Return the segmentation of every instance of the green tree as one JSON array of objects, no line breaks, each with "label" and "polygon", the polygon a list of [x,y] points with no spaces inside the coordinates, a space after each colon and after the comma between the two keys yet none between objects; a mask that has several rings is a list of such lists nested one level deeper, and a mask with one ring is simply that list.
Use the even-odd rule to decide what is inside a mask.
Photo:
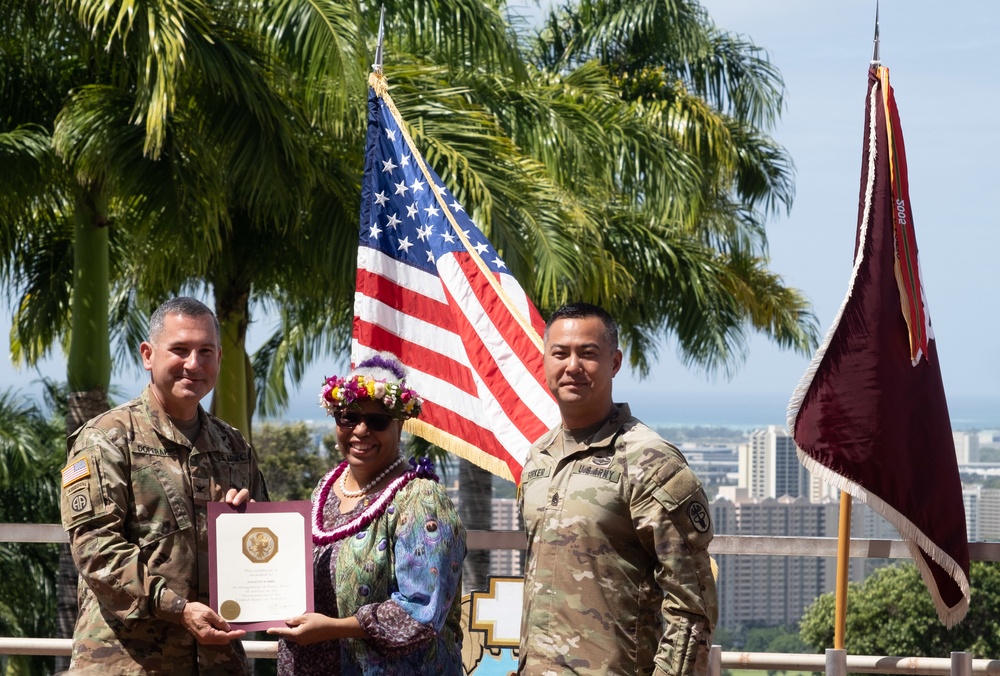
[{"label": "green tree", "polygon": [[[767,242],[763,224],[768,216],[790,206],[793,193],[791,160],[768,135],[782,108],[783,85],[779,73],[759,47],[744,39],[717,29],[699,3],[688,0],[574,0],[552,9],[534,44],[534,63],[547,78],[560,78],[569,83],[595,68],[604,75],[604,85],[619,101],[614,119],[620,127],[609,134],[613,145],[548,144],[567,151],[546,166],[558,166],[571,182],[585,179],[565,168],[600,166],[593,217],[601,221],[599,249],[627,272],[597,300],[605,301],[620,320],[633,364],[645,371],[659,341],[672,336],[687,364],[731,373],[745,358],[745,341],[749,331],[762,331],[781,345],[807,353],[816,345],[817,325],[801,292],[785,287],[780,278],[767,270]],[[592,147],[602,159],[588,155]]]},{"label": "green tree", "polygon": [[[64,459],[64,431],[60,424],[42,412],[39,407],[13,392],[0,392],[0,523],[54,523],[59,521],[59,487],[56,479]],[[0,634],[13,637],[47,637],[56,635],[56,577],[58,566],[58,546],[49,544],[0,543]],[[37,656],[12,656],[0,660],[0,672],[25,676],[52,673],[53,659]]]},{"label": "green tree", "polygon": [[[963,621],[949,630],[938,619],[929,593],[915,565],[911,563],[898,564],[878,569],[862,583],[851,583],[848,590],[845,635],[845,649],[852,654],[877,655],[946,657],[953,651],[970,652],[974,658],[991,658],[1000,652],[1000,630],[995,621],[995,612],[1000,602],[1000,563],[976,561],[971,563],[970,574],[971,599],[969,612]],[[800,635],[803,642],[819,653],[833,646],[834,622],[834,597],[832,593],[822,595],[806,611],[800,623]]]},{"label": "green tree", "polygon": [[296,500],[309,500],[319,481],[329,469],[329,462],[322,454],[313,434],[304,422],[281,425],[265,424],[257,429],[254,446],[258,456],[261,471],[266,479],[270,498],[275,501]]},{"label": "green tree", "polygon": [[[78,423],[106,405],[108,324],[135,344],[143,325],[133,312],[179,290],[204,289],[213,295],[222,326],[225,357],[216,394],[217,412],[249,435],[254,399],[269,413],[281,409],[287,379],[295,380],[315,357],[347,351],[363,140],[364,82],[378,16],[360,3],[277,0],[262,3],[74,0],[58,3],[0,0],[5,17],[3,91],[23,94],[6,100],[0,139],[23,166],[37,167],[38,183],[4,182],[0,210],[4,259],[31,279],[17,278],[19,310],[13,339],[25,361],[68,339],[70,384],[95,408],[79,409]],[[387,3],[387,75],[416,142],[544,311],[570,298],[602,302],[619,316],[632,362],[646,368],[660,339],[674,337],[688,363],[728,372],[739,364],[749,331],[761,331],[782,345],[807,352],[816,342],[816,323],[801,295],[767,270],[764,218],[791,200],[790,163],[764,133],[780,108],[780,79],[754,46],[717,31],[694,1],[578,2],[560,8],[530,44],[510,28],[503,2],[472,3],[420,0]],[[244,337],[254,312],[268,307],[280,313],[281,326],[249,366]],[[488,527],[488,516],[478,515],[469,527]],[[24,87],[42,72],[45,87]],[[40,215],[58,226],[39,229]]]}]

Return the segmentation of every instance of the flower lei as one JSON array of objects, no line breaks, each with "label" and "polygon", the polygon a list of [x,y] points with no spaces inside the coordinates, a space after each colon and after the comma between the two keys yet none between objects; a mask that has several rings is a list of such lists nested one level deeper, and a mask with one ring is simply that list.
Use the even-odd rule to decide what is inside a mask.
[{"label": "flower lei", "polygon": [[433,463],[429,458],[423,457],[419,461],[411,457],[409,461],[411,469],[391,482],[363,512],[347,523],[331,531],[325,530],[323,517],[327,501],[335,483],[348,466],[347,460],[342,462],[321,480],[312,508],[312,538],[315,545],[325,545],[354,535],[366,528],[384,513],[397,493],[411,481],[416,478],[425,478],[439,481],[439,477],[435,474]]},{"label": "flower lei", "polygon": [[404,419],[419,416],[423,401],[416,391],[407,387],[403,382],[392,382],[374,379],[369,376],[359,374],[349,378],[334,376],[327,378],[321,392],[320,403],[331,416],[335,410],[357,401],[371,400],[382,403],[390,413]]}]

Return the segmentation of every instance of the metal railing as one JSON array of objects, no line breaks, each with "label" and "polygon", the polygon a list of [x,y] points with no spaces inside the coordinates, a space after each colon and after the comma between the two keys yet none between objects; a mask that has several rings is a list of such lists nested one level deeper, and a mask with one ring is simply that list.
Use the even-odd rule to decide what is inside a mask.
[{"label": "metal railing", "polygon": [[[828,649],[825,654],[762,653],[723,651],[720,646],[712,646],[709,662],[709,676],[721,676],[722,669],[736,669],[777,671],[788,670],[819,672],[831,676],[843,676],[848,673],[894,674],[918,674],[930,676],[1000,676],[1000,660],[973,659],[970,653],[954,652],[948,658],[849,655],[843,650]],[[712,555],[726,554],[783,556],[836,557],[837,538],[816,537],[716,535],[710,547]],[[69,656],[73,639],[0,637],[0,655],[28,655]],[[18,524],[0,523],[0,542],[35,543],[60,543],[69,541],[59,524]],[[911,559],[909,548],[900,540],[856,539],[851,541],[850,554],[851,558],[896,559]],[[527,542],[522,531],[468,531],[467,542],[469,550],[524,549]],[[1000,543],[969,543],[970,559],[984,561],[1000,561]],[[243,644],[250,658],[276,659],[277,643],[273,641],[244,641]]]},{"label": "metal railing", "polygon": [[[907,657],[848,655],[846,651],[829,649],[823,654],[763,653],[724,651],[716,644],[710,654],[708,676],[720,676],[723,669],[782,671],[787,670],[819,672],[831,676],[844,676],[849,673],[894,674],[917,674],[929,676],[1000,676],[1000,660],[972,659],[971,653],[953,652],[949,658]],[[14,638],[0,637],[0,655],[24,655],[67,656],[71,654],[72,639]],[[277,641],[242,641],[248,657],[260,659],[275,659],[277,655]]]}]

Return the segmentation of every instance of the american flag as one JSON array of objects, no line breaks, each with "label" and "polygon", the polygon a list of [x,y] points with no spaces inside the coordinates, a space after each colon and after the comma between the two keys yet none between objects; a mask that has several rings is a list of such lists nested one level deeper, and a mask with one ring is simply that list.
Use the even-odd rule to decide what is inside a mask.
[{"label": "american flag", "polygon": [[541,337],[545,323],[500,256],[431,167],[426,164],[408,135],[380,75],[372,75],[368,106],[368,129],[362,199],[353,332],[352,360],[355,364],[378,350],[394,352],[408,369],[408,383],[425,399],[421,417],[407,422],[407,430],[494,473],[518,482],[531,444],[559,421],[558,409],[544,381]]},{"label": "american flag", "polygon": [[82,458],[61,470],[63,488],[67,486],[79,479],[89,476],[89,467],[86,458]]}]

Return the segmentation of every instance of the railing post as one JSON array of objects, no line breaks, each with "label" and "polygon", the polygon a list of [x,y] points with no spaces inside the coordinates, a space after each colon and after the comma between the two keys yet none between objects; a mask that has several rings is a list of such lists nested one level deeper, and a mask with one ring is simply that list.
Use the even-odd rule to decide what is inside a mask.
[{"label": "railing post", "polygon": [[847,654],[845,649],[826,649],[825,654],[826,658],[825,671],[826,676],[846,676],[847,672]]},{"label": "railing post", "polygon": [[[722,649],[720,645],[712,645],[709,652],[707,676],[721,676],[722,654]],[[961,676],[972,676],[970,675],[964,674]]]},{"label": "railing post", "polygon": [[967,652],[951,652],[951,676],[972,676],[972,654]]}]

